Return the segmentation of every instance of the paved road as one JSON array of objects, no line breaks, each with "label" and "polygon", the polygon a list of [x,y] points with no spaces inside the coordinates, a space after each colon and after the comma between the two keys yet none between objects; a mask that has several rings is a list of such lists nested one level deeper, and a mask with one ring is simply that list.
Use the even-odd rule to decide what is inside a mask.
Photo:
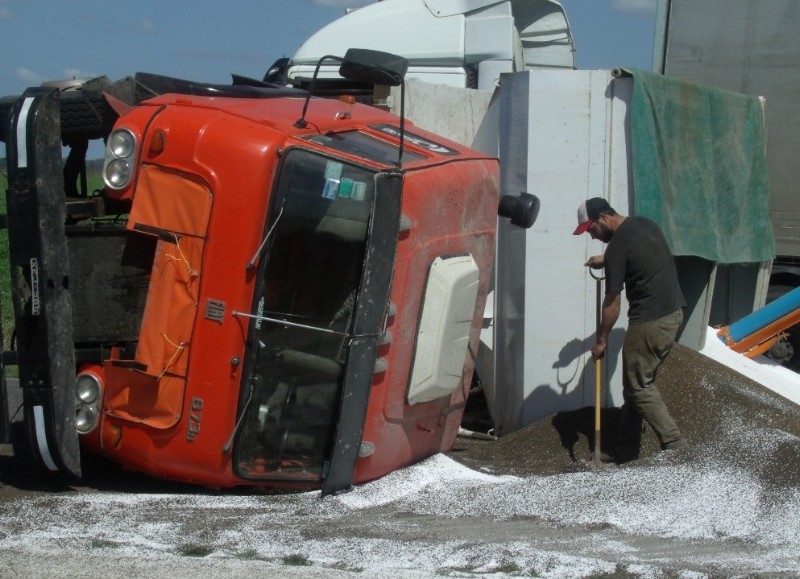
[{"label": "paved road", "polygon": [[[437,456],[340,496],[321,498],[318,493],[255,494],[242,491],[217,493],[131,475],[100,461],[89,461],[83,482],[71,486],[45,481],[23,467],[4,449],[0,461],[0,568],[6,576],[69,577],[151,577],[160,573],[175,577],[241,577],[259,573],[292,577],[420,577],[537,576],[548,577],[614,575],[637,577],[799,577],[800,559],[800,408],[690,352],[679,352],[659,379],[664,395],[693,444],[689,449],[659,454],[647,438],[642,460],[596,471],[569,464],[570,452],[585,459],[589,447],[579,413],[545,420],[495,442],[460,440],[452,453]],[[564,446],[565,422],[578,434],[576,442]]]}]

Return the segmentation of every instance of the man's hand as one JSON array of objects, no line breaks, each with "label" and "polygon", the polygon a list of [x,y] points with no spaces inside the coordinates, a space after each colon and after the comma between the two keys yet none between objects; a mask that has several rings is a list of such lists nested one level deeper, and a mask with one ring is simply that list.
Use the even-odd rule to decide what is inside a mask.
[{"label": "man's hand", "polygon": [[602,269],[604,266],[604,255],[597,255],[591,257],[586,261],[584,265],[593,269]]},{"label": "man's hand", "polygon": [[606,348],[606,342],[602,342],[598,342],[592,347],[591,352],[593,360],[603,359]]}]

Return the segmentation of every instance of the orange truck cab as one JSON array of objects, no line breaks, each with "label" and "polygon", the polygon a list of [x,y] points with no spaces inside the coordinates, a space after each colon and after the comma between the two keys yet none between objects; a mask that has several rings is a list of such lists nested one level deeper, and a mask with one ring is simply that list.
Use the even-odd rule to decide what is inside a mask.
[{"label": "orange truck cab", "polygon": [[[105,132],[104,187],[94,196],[71,198],[61,159],[63,96],[56,88],[30,88],[13,104],[6,126],[9,184],[7,214],[15,321],[11,349],[3,353],[4,365],[17,364],[22,398],[22,445],[30,458],[44,469],[80,476],[82,450],[105,456],[126,468],[157,477],[218,488],[246,485],[319,489],[332,494],[453,447],[465,406],[493,262],[499,201],[498,160],[403,123],[401,118],[351,99],[312,98],[303,91],[271,86],[224,87],[177,82],[174,91],[129,104],[107,96],[116,111],[110,131]],[[370,75],[383,84],[402,83],[402,59],[380,60],[381,53],[357,52],[342,59],[342,74]],[[535,216],[539,201],[503,201],[520,222]]]}]

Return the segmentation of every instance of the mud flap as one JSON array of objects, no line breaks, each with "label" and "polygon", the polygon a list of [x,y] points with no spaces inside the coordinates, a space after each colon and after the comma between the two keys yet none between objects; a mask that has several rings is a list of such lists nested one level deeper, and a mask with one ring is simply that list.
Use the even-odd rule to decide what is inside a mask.
[{"label": "mud flap", "polygon": [[371,223],[361,291],[357,301],[354,328],[340,402],[340,409],[329,466],[321,489],[323,495],[333,494],[347,490],[351,487],[363,433],[376,360],[377,344],[381,334],[389,300],[399,230],[403,176],[395,171],[376,175],[375,203]]},{"label": "mud flap", "polygon": [[7,198],[11,277],[16,327],[17,360],[23,396],[25,435],[30,454],[44,469],[80,475],[80,458],[75,419],[75,359],[73,343],[67,243],[65,232],[65,205],[61,155],[60,102],[58,89],[34,88],[26,91],[13,107],[7,128],[8,193]]}]

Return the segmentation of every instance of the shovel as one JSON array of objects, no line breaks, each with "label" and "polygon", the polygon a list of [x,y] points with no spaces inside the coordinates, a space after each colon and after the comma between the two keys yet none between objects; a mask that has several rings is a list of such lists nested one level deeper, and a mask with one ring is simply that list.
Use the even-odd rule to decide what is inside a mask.
[{"label": "shovel", "polygon": [[[601,375],[602,365],[602,359],[599,358],[594,361],[595,367],[595,397],[594,436],[594,451],[592,457],[592,463],[594,467],[598,467],[603,466],[600,459],[601,449],[601,405],[602,383]],[[590,269],[590,274],[596,281],[596,336],[599,332],[601,317],[601,304],[602,276],[596,276]]]},{"label": "shovel", "polygon": [[602,466],[600,459],[601,447],[601,392],[602,388],[601,375],[601,358],[595,361],[595,406],[594,429],[594,450],[592,458],[593,466],[598,467]]}]

